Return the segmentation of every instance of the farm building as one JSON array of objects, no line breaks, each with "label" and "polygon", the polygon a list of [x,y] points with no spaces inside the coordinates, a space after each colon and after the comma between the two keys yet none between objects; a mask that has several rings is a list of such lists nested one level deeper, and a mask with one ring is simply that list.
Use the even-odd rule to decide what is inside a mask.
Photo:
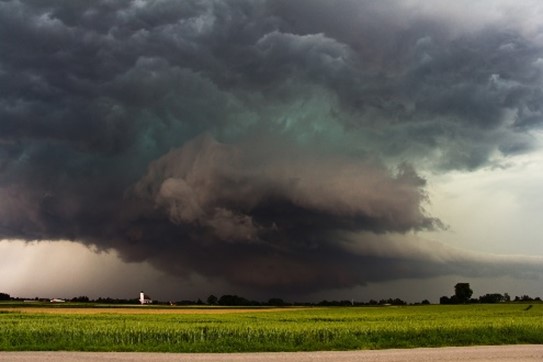
[{"label": "farm building", "polygon": [[139,300],[141,305],[148,304],[152,304],[152,299],[142,291],[141,290]]}]

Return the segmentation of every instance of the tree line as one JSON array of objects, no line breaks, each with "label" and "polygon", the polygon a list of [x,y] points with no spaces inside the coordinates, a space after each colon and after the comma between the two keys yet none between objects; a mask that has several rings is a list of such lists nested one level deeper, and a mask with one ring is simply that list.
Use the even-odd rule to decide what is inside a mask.
[{"label": "tree line", "polygon": [[540,302],[542,301],[540,297],[533,298],[527,295],[517,296],[512,300],[508,293],[488,293],[477,298],[472,298],[473,292],[469,283],[457,283],[455,286],[455,294],[449,297],[444,295],[440,299],[440,304],[458,304],[479,303],[490,304],[494,303],[517,302]]},{"label": "tree line", "polygon": [[[204,303],[201,299],[193,300],[167,301],[169,302],[154,301],[154,304],[187,305],[233,306],[271,306],[275,307],[296,306],[374,306],[393,305],[398,306],[407,305],[407,302],[399,298],[392,298],[376,300],[372,299],[367,302],[362,302],[351,300],[324,300],[315,303],[307,302],[287,302],[280,298],[275,297],[264,301],[251,300],[237,295],[227,294],[220,297],[211,294]],[[513,302],[542,302],[540,297],[533,298],[527,295],[513,297],[512,299],[508,293],[490,293],[483,295],[478,298],[472,298],[473,292],[469,283],[457,283],[454,287],[455,294],[451,296],[442,296],[439,301],[440,304],[494,303]],[[105,297],[100,297],[96,299],[91,299],[86,296],[78,296],[65,301],[80,303],[117,304],[140,304],[140,300],[136,298],[128,299],[124,299]],[[6,293],[0,293],[0,301],[9,301],[7,300],[19,301],[28,300],[28,298],[15,298]],[[430,304],[429,300],[425,299],[418,303],[413,304],[420,305]],[[48,301],[50,300],[37,297],[31,300],[40,301]]]}]

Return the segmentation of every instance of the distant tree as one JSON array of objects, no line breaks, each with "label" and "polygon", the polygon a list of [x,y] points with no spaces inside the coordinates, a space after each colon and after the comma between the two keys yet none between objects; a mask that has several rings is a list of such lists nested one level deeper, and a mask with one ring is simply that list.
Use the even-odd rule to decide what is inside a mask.
[{"label": "distant tree", "polygon": [[408,303],[403,300],[399,298],[396,298],[392,300],[391,304],[394,305],[408,305],[406,304]]},{"label": "distant tree", "polygon": [[349,300],[340,300],[342,301],[334,300],[330,301],[326,300],[323,300],[318,303],[317,304],[317,305],[322,306],[352,306],[353,304],[353,302]]},{"label": "distant tree", "polygon": [[139,299],[120,299],[108,297],[99,297],[98,299],[94,300],[95,303],[112,304],[140,304]]},{"label": "distant tree", "polygon": [[279,298],[270,298],[268,302],[268,305],[273,306],[285,306],[286,304],[283,299]]},{"label": "distant tree", "polygon": [[461,303],[459,299],[456,295],[452,295],[449,300],[450,300],[450,304],[459,304]]},{"label": "distant tree", "polygon": [[455,296],[457,300],[457,303],[467,303],[470,299],[473,293],[469,283],[457,283],[455,286]]},{"label": "distant tree", "polygon": [[430,304],[429,300],[425,299],[420,303],[424,305],[429,305]]},{"label": "distant tree", "polygon": [[71,299],[71,302],[80,302],[85,303],[90,301],[89,298],[90,297],[84,296],[78,296],[80,297],[75,297]]},{"label": "distant tree", "polygon": [[253,305],[253,303],[242,297],[235,295],[224,295],[219,298],[218,303],[219,305],[228,306],[242,306]]},{"label": "distant tree", "polygon": [[446,296],[442,296],[441,298],[440,296],[440,304],[451,304],[451,302],[450,298]]},{"label": "distant tree", "polygon": [[399,298],[391,298],[387,299],[382,299],[379,301],[379,305],[406,305],[407,303],[401,299]]},{"label": "distant tree", "polygon": [[510,302],[511,300],[511,298],[509,294],[508,293],[504,293],[503,295],[505,303],[506,302]]},{"label": "distant tree", "polygon": [[503,301],[505,301],[505,299],[503,295],[498,293],[492,293],[490,294],[486,294],[483,296],[479,297],[479,300],[477,300],[481,303],[499,303]]},{"label": "distant tree", "polygon": [[207,299],[207,304],[212,305],[216,305],[218,301],[218,298],[214,295],[210,295]]},{"label": "distant tree", "polygon": [[11,298],[9,294],[5,293],[0,293],[0,300],[10,300]]}]

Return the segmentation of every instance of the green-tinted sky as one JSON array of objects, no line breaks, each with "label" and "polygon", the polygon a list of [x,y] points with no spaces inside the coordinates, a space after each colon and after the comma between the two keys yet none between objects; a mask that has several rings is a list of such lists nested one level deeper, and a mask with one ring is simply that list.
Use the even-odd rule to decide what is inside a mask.
[{"label": "green-tinted sky", "polygon": [[[132,290],[144,289],[162,299],[204,298],[208,293],[237,293],[256,298],[276,296],[297,299],[341,296],[358,299],[379,298],[386,291],[413,300],[423,285],[429,299],[448,292],[456,279],[480,284],[483,291],[543,295],[538,283],[543,271],[541,210],[543,95],[543,6],[537,1],[365,1],[359,0],[113,1],[0,1],[0,241],[0,290],[16,295],[107,295],[129,297]],[[58,271],[61,265],[70,265],[70,275]]]}]

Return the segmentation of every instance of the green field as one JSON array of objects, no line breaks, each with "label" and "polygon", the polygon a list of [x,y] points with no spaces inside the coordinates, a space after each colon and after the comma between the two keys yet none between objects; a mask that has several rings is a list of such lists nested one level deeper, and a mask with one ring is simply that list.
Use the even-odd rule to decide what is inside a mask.
[{"label": "green field", "polygon": [[69,305],[52,307],[0,305],[0,351],[42,350],[121,351],[200,352],[299,351],[373,349],[451,346],[543,343],[543,305],[537,304],[530,308],[522,304],[476,305],[442,305],[391,307],[371,307],[280,309],[218,309],[133,307],[129,308],[75,308]]}]

